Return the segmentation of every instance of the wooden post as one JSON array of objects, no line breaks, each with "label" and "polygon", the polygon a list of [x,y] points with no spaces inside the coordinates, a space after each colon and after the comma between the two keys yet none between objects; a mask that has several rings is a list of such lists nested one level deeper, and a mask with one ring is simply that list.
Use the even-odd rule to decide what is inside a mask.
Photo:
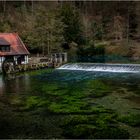
[{"label": "wooden post", "polygon": [[55,63],[57,63],[57,54],[56,53],[54,54],[55,58]]},{"label": "wooden post", "polygon": [[62,64],[62,53],[59,53],[59,56],[60,64]]},{"label": "wooden post", "polygon": [[52,64],[53,57],[51,53],[49,60]]},{"label": "wooden post", "polygon": [[27,54],[26,58],[27,64],[28,62],[28,56]]},{"label": "wooden post", "polygon": [[66,64],[67,60],[67,53],[64,53],[64,61]]},{"label": "wooden post", "polygon": [[1,56],[0,59],[0,70],[1,72],[2,65]]},{"label": "wooden post", "polygon": [[17,65],[17,58],[18,57],[14,56],[14,60],[16,65]]}]

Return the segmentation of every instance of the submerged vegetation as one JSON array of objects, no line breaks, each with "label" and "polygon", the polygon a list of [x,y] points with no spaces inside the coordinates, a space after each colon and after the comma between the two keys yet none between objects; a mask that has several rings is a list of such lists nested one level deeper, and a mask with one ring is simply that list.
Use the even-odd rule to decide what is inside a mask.
[{"label": "submerged vegetation", "polygon": [[118,120],[131,126],[135,126],[140,127],[140,114],[128,114],[130,115],[126,115],[119,118]]},{"label": "submerged vegetation", "polygon": [[63,125],[65,126],[61,125],[65,128],[64,136],[65,134],[66,138],[89,138],[89,139],[93,138],[97,139],[106,138],[129,138],[129,133],[127,131],[120,128],[116,125],[115,125],[116,123],[114,119],[114,115],[108,114],[102,114],[98,115],[94,114],[96,115],[91,115],[87,116],[83,115],[84,116],[74,116],[70,117],[70,119]]},{"label": "submerged vegetation", "polygon": [[[36,109],[40,107],[45,107],[49,112],[56,113],[61,113],[65,114],[78,113],[88,114],[102,112],[110,112],[110,110],[107,110],[103,108],[104,107],[95,104],[94,106],[90,105],[90,102],[84,100],[87,98],[95,98],[104,96],[109,92],[109,88],[105,85],[102,83],[98,81],[90,81],[86,82],[86,81],[83,83],[80,82],[76,84],[77,85],[71,83],[67,85],[65,84],[63,85],[55,83],[44,83],[46,84],[41,83],[41,86],[39,90],[40,91],[40,95],[35,96],[31,96],[24,99],[24,104],[25,105],[21,106],[21,109],[29,110]],[[81,85],[83,84],[83,86],[81,89]]]},{"label": "submerged vegetation", "polygon": [[[50,70],[44,70],[42,71],[37,71],[26,73],[24,74],[30,76],[30,83],[29,87],[22,86],[24,87],[13,92],[13,89],[8,89],[7,94],[3,94],[0,99],[0,110],[1,114],[0,119],[0,138],[80,138],[95,138],[93,139],[102,138],[119,138],[117,139],[137,138],[139,134],[133,136],[127,126],[139,128],[139,114],[134,113],[126,116],[125,109],[123,114],[118,113],[119,105],[117,109],[112,109],[112,105],[107,107],[103,100],[115,94],[113,90],[117,88],[113,83],[105,82],[102,78],[92,79],[91,74],[89,79],[80,79],[80,75],[82,76],[82,74],[76,74],[79,80],[73,79],[68,80],[68,75],[72,77],[72,73],[70,72]],[[25,77],[23,74],[19,74],[15,80],[21,79],[20,85],[22,83]],[[124,98],[120,96],[119,99],[115,98],[116,102],[119,102],[119,100]],[[123,94],[122,90],[118,90],[118,94],[124,95]],[[6,80],[5,83],[11,82],[11,80]],[[62,78],[67,77],[67,82]],[[102,100],[102,104],[100,104],[99,100]],[[107,99],[107,103],[111,101]],[[128,96],[130,94],[124,93]],[[125,98],[126,102],[128,100]],[[52,75],[54,76],[52,79]]]}]

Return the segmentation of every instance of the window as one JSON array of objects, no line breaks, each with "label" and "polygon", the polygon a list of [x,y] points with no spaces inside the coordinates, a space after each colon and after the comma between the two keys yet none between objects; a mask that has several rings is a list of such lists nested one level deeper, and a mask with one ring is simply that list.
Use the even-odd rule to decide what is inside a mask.
[{"label": "window", "polygon": [[0,47],[0,51],[3,52],[10,52],[10,46],[8,45],[1,45]]}]

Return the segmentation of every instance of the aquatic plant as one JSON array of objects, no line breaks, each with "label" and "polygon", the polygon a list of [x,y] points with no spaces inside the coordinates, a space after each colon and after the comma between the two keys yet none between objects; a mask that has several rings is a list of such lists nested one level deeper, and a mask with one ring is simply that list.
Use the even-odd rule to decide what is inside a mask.
[{"label": "aquatic plant", "polygon": [[[123,98],[125,96],[120,96],[119,89],[124,86],[117,82],[117,85],[113,82],[107,79],[83,79],[78,75],[78,80],[69,79],[67,80],[68,77],[72,77],[69,72],[60,74],[58,71],[56,73],[52,72],[50,74],[46,70],[35,72],[30,72],[30,79],[27,74],[28,82],[28,87],[22,86],[24,82],[20,80],[26,80],[22,75],[19,75],[20,79],[19,85],[17,87],[19,91],[15,92],[8,89],[9,93],[2,95],[0,99],[0,110],[1,114],[0,119],[0,138],[18,138],[16,139],[25,138],[51,138],[49,139],[58,138],[64,139],[69,138],[90,139],[95,139],[99,138],[102,139],[106,138],[119,139],[132,137],[131,130],[130,132],[128,128],[130,124],[134,127],[134,132],[139,126],[139,116],[131,117],[132,114],[128,115],[118,116],[121,114],[115,112],[118,108],[120,111],[120,102],[118,102],[119,99],[128,100],[127,98]],[[133,138],[139,137],[139,134],[136,134]],[[115,110],[110,109],[112,104],[113,108],[115,106]],[[117,102],[116,107],[114,104],[114,102]],[[107,107],[105,102],[109,103]],[[77,73],[72,76],[76,77]],[[128,95],[127,92],[124,93],[128,96]],[[111,97],[115,95],[115,98]],[[130,134],[126,131],[128,130]],[[51,77],[54,76],[54,79]],[[119,125],[121,121],[121,125]]]},{"label": "aquatic plant", "polygon": [[97,115],[75,115],[71,116],[64,121],[62,125],[62,126],[64,129],[63,135],[67,138],[86,138],[90,139],[92,138],[96,139],[111,138],[129,138],[129,133],[125,130],[120,128],[115,124],[117,124],[115,120],[116,116],[116,114],[103,114],[105,113]]},{"label": "aquatic plant", "polygon": [[135,126],[140,127],[140,114],[130,114],[128,115],[120,116],[118,119],[118,121],[125,123],[131,126]]},{"label": "aquatic plant", "polygon": [[91,80],[87,82],[87,87],[89,94],[90,92],[90,97],[102,97],[108,94],[109,92],[110,94],[110,88],[102,82],[97,80]]}]

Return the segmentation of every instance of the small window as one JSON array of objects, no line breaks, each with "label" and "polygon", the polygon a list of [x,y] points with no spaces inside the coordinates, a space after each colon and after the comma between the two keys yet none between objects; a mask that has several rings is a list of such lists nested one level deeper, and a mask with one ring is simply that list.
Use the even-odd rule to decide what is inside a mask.
[{"label": "small window", "polygon": [[4,46],[0,46],[0,51],[3,52],[9,52],[10,50],[10,46],[8,45],[2,45]]}]

